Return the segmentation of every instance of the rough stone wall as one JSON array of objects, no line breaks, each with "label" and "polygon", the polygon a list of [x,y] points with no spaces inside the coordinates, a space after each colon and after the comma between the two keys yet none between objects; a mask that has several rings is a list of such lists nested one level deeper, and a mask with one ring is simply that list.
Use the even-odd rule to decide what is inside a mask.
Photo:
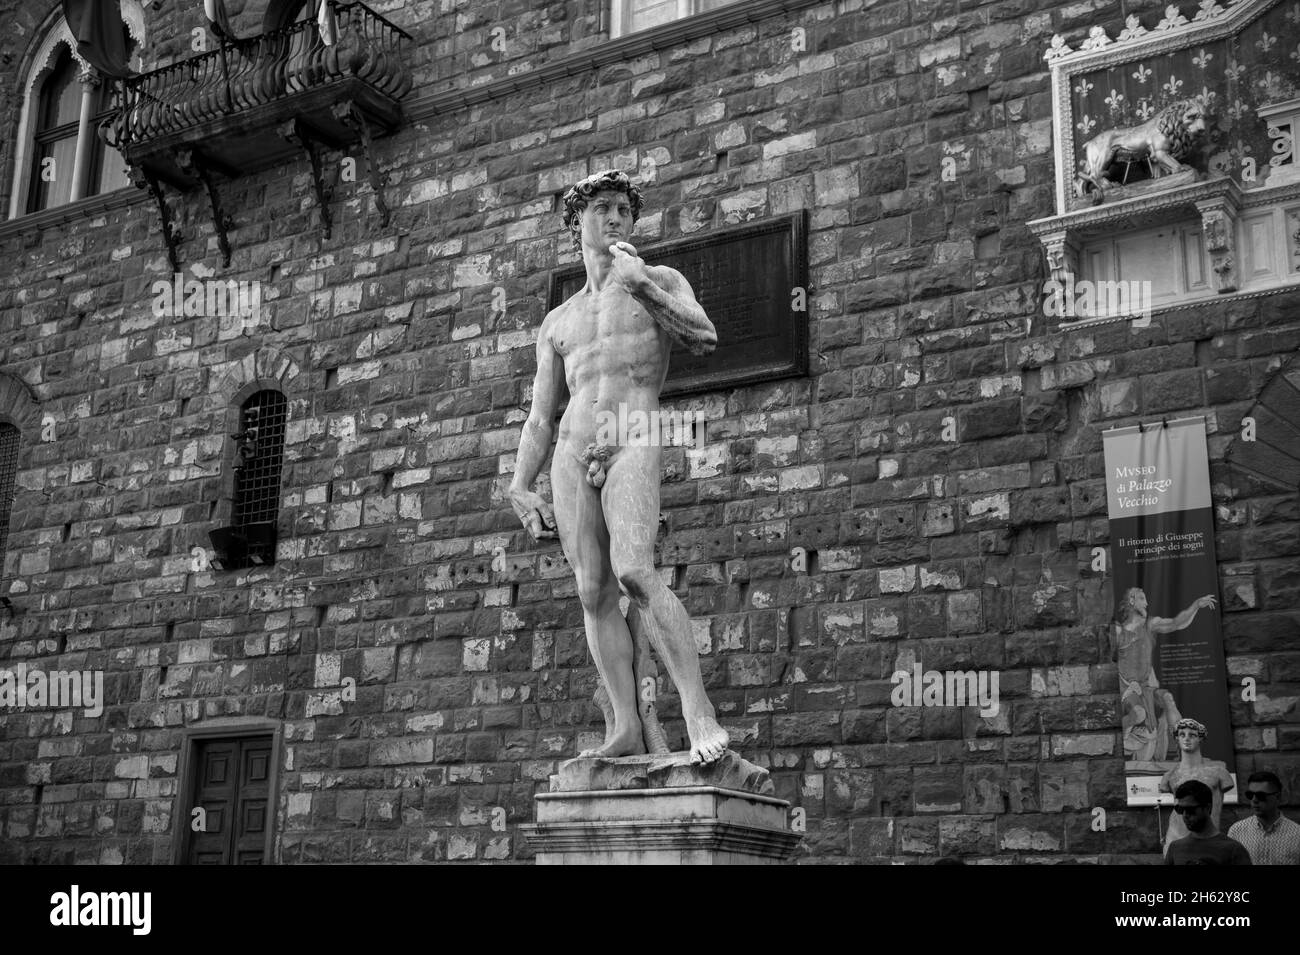
[{"label": "rough stone wall", "polygon": [[[1158,858],[1153,811],[1124,809],[1116,671],[1107,651],[1110,581],[1090,570],[1092,546],[1108,541],[1100,430],[1162,415],[1209,414],[1229,673],[1259,680],[1259,702],[1232,704],[1239,772],[1271,767],[1300,792],[1300,546],[1296,498],[1244,484],[1221,464],[1233,435],[1265,383],[1300,345],[1300,293],[1157,314],[1152,323],[1050,333],[1039,307],[1043,255],[1024,222],[1052,213],[1051,104],[1042,53],[1053,31],[1077,37],[1160,4],[875,3],[824,3],[428,119],[376,144],[396,213],[381,230],[366,184],[337,186],[335,238],[323,241],[303,160],[225,186],[235,260],[222,271],[201,194],[178,201],[185,267],[263,284],[264,323],[154,315],[150,286],[169,271],[154,212],[146,201],[38,231],[0,231],[2,371],[26,381],[56,424],[56,441],[26,429],[2,588],[15,613],[0,612],[0,661],[106,671],[110,702],[103,718],[19,710],[0,715],[0,853],[6,861],[167,862],[182,728],[229,715],[281,718],[286,729],[275,850],[280,861],[526,860],[517,829],[555,765],[602,732],[572,578],[557,545],[532,547],[503,499],[528,401],[550,267],[575,260],[556,213],[556,193],[587,172],[618,165],[648,185],[649,207],[635,238],[647,243],[804,208],[810,210],[811,376],[671,402],[708,413],[710,447],[666,452],[659,564],[692,615],[708,690],[742,755],[772,769],[779,794],[807,812],[805,860],[870,861],[952,854],[1009,861]],[[504,25],[516,67],[598,44],[598,4],[384,3],[375,7],[417,36],[418,95],[509,71],[490,57],[490,27]],[[192,558],[225,494],[232,397],[252,381],[280,380],[290,403],[277,564],[248,572],[195,571]],[[1000,670],[1003,711],[892,708],[889,674],[916,659],[929,667]],[[157,29],[159,62],[175,55],[178,6],[166,5]],[[5,90],[26,46],[5,36]],[[684,739],[674,696],[660,697],[670,735]],[[793,546],[813,552],[807,574],[790,568]],[[940,156],[958,157],[957,181],[941,181]],[[1093,806],[1109,810],[1107,832],[1090,830]],[[328,688],[356,679],[355,702]],[[807,50],[792,49],[792,28],[807,30]]]}]

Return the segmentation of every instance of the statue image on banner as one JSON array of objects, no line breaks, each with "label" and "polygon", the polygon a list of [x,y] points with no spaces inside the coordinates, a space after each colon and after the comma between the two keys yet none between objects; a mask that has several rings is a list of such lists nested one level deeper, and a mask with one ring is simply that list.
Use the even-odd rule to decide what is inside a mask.
[{"label": "statue image on banner", "polygon": [[1128,590],[1117,612],[1117,620],[1112,626],[1112,636],[1118,667],[1122,707],[1121,721],[1125,758],[1132,763],[1147,764],[1142,768],[1153,769],[1167,758],[1169,747],[1174,741],[1174,728],[1182,718],[1171,692],[1160,687],[1154,664],[1156,636],[1187,629],[1201,608],[1215,608],[1216,596],[1203,595],[1172,619],[1149,615],[1147,598],[1143,589],[1134,587]]},{"label": "statue image on banner", "polygon": [[[1235,781],[1222,761],[1205,758],[1200,750],[1209,733],[1203,724],[1193,718],[1183,718],[1176,723],[1176,731],[1180,752],[1180,762],[1160,779],[1159,791],[1172,794],[1186,781],[1195,780],[1205,784],[1212,792],[1211,820],[1216,829],[1220,828],[1220,817],[1224,794],[1235,788]],[[1189,834],[1180,812],[1171,814],[1162,848],[1167,852],[1171,843]]]},{"label": "statue image on banner", "polygon": [[[685,279],[674,268],[646,265],[628,240],[644,203],[641,192],[622,171],[606,170],[585,179],[566,191],[564,224],[582,254],[587,278],[585,286],[546,316],[538,333],[536,377],[509,495],[514,511],[535,540],[557,536],[574,573],[590,652],[603,682],[595,697],[606,717],[604,745],[581,753],[581,757],[617,757],[669,752],[654,707],[656,672],[649,648],[658,653],[680,695],[693,764],[713,764],[727,752],[728,737],[704,691],[695,641],[685,608],[661,579],[654,565],[654,544],[659,524],[661,449],[657,434],[619,434],[614,443],[597,443],[607,438],[606,421],[657,421],[660,395],[674,341],[699,355],[715,348],[716,332]],[[532,488],[552,443],[555,415],[565,384],[570,398],[559,424],[550,474],[554,507]],[[630,600],[626,619],[620,611],[620,596]]]}]

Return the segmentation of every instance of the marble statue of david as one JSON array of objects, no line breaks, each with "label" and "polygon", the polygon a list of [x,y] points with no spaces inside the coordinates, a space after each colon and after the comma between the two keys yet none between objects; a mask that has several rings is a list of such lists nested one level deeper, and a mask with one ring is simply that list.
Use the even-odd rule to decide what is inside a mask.
[{"label": "marble statue of david", "polygon": [[[729,741],[704,690],[696,648],[685,608],[661,579],[654,566],[654,545],[660,517],[661,442],[634,434],[613,445],[597,444],[598,424],[622,413],[622,420],[656,419],[671,346],[677,342],[696,354],[709,354],[717,343],[716,333],[685,278],[671,267],[646,265],[629,239],[643,204],[642,194],[623,172],[608,170],[586,178],[565,192],[564,224],[582,254],[587,277],[584,287],[543,319],[537,342],[537,368],[529,416],[523,428],[509,497],[514,510],[534,540],[557,536],[574,573],[589,647],[608,694],[606,738],[602,746],[581,753],[582,757],[619,757],[645,753],[649,733],[638,705],[635,635],[644,635],[668,670],[681,698],[693,763],[714,763],[724,754]],[[555,437],[551,474],[554,509],[532,487]],[[554,418],[565,384],[571,397],[555,433]],[[628,619],[619,612],[620,595],[629,597]]]}]

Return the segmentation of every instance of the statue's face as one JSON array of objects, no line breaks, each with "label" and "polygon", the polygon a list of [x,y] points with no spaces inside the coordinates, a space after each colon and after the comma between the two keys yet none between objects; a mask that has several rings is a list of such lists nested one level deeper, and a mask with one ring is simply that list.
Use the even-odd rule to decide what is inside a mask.
[{"label": "statue's face", "polygon": [[1185,752],[1194,752],[1200,749],[1201,741],[1201,736],[1197,730],[1189,728],[1184,728],[1177,731],[1177,738],[1180,749]]},{"label": "statue's face", "polygon": [[624,192],[606,190],[597,193],[590,199],[581,216],[581,236],[584,247],[606,250],[612,243],[629,240],[634,225],[630,200]]},{"label": "statue's face", "polygon": [[1196,134],[1205,131],[1206,127],[1203,112],[1198,108],[1190,107],[1184,115],[1187,131],[1191,134]]},{"label": "statue's face", "polygon": [[1148,609],[1148,604],[1146,596],[1143,591],[1139,590],[1132,595],[1131,604],[1132,609],[1135,614],[1145,617]]}]

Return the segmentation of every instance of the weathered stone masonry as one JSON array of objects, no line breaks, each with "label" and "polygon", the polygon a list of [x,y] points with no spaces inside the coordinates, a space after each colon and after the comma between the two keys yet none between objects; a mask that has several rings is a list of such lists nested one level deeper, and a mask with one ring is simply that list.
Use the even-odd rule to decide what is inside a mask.
[{"label": "weathered stone masonry", "polygon": [[[1239,773],[1270,767],[1300,799],[1300,514],[1295,496],[1249,482],[1223,465],[1242,418],[1300,345],[1300,292],[1157,313],[1148,329],[1122,323],[1057,333],[1041,315],[1042,251],[1024,223],[1052,211],[1051,105],[1042,53],[1055,31],[1075,40],[1164,3],[808,3],[613,63],[530,81],[527,73],[602,48],[600,5],[387,1],[372,6],[416,36],[413,124],[376,144],[395,217],[380,230],[366,183],[337,183],[334,239],[323,241],[303,161],[226,185],[235,259],[223,271],[200,195],[176,201],[187,273],[263,282],[263,323],[153,315],[149,287],[170,272],[152,206],[132,191],[35,227],[0,225],[3,415],[22,426],[23,444],[0,607],[0,662],[107,671],[104,716],[13,710],[0,715],[0,861],[169,862],[183,728],[229,717],[283,720],[275,857],[280,861],[526,860],[517,832],[549,772],[602,730],[573,582],[557,546],[531,547],[503,498],[527,405],[549,267],[574,260],[556,211],[556,193],[588,172],[616,165],[645,183],[650,205],[635,234],[642,244],[805,208],[810,218],[812,375],[673,402],[708,414],[709,447],[667,452],[660,565],[693,616],[707,685],[742,756],[772,768],[779,794],[806,810],[808,861],[922,860],[940,853],[1014,861],[1158,859],[1154,813],[1124,809],[1117,682],[1105,635],[1113,604],[1108,579],[1091,570],[1091,547],[1108,542],[1100,430],[1164,415],[1208,414],[1229,675],[1258,680],[1257,702],[1232,700]],[[290,400],[277,564],[240,572],[195,571],[192,555],[227,504],[237,395],[272,381]],[[892,708],[889,674],[917,659],[927,667],[1000,669],[1003,711]],[[12,103],[23,56],[45,11],[5,0],[4,104]],[[150,14],[149,65],[182,57],[200,5]],[[240,28],[254,29],[264,3],[232,4]],[[3,126],[4,190],[12,183],[12,125]],[[685,739],[674,697],[663,695],[669,734]],[[958,157],[956,182],[941,180],[939,156]],[[806,574],[790,568],[793,546],[811,551]],[[1108,809],[1108,831],[1090,830],[1093,806]],[[506,52],[491,49],[493,26],[505,27]],[[958,441],[943,441],[944,418],[955,418]],[[334,688],[355,678],[355,702]]]}]

